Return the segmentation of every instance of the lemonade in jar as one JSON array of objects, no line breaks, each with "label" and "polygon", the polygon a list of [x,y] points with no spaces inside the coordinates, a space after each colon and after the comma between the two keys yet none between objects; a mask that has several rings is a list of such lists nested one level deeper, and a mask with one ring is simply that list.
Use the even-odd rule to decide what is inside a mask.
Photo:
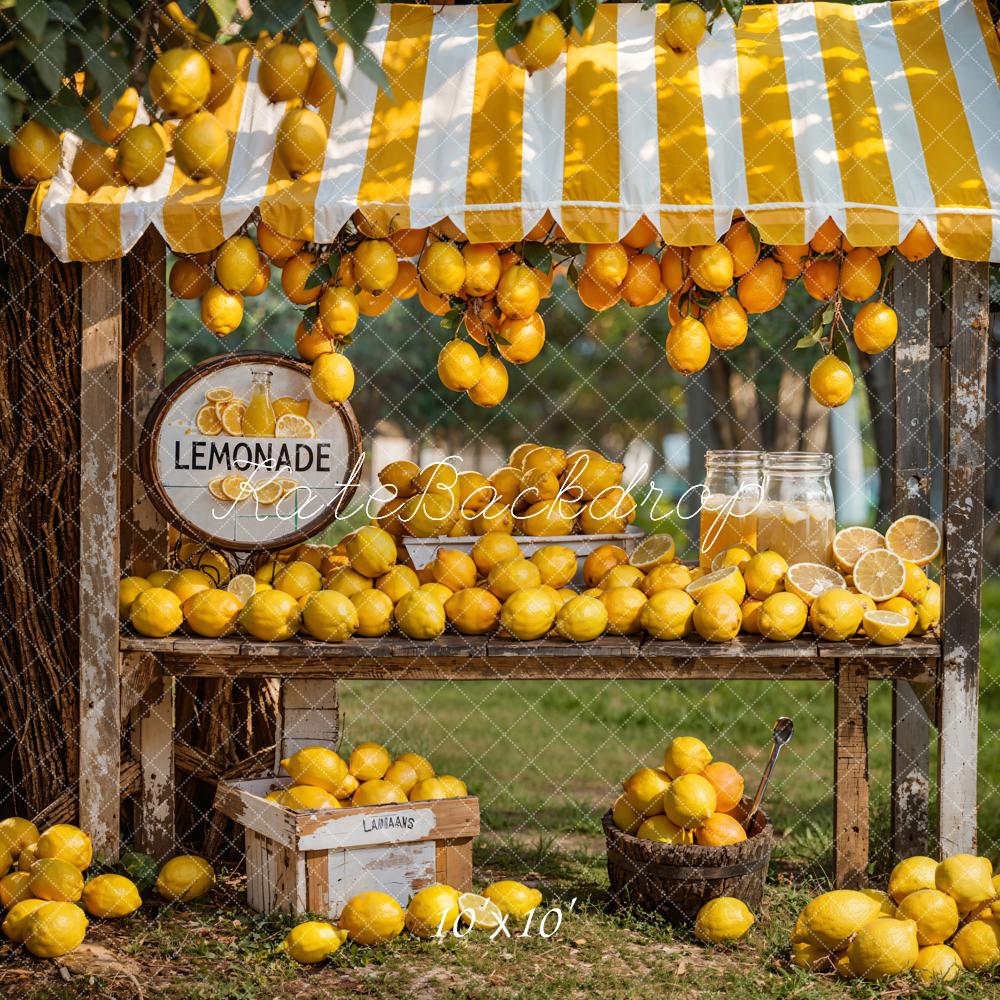
[{"label": "lemonade in jar", "polygon": [[699,524],[699,566],[707,569],[716,555],[735,545],[744,544],[757,548],[757,509],[760,499],[761,453],[753,451],[710,451],[706,453],[706,480],[701,502]]},{"label": "lemonade in jar", "polygon": [[275,437],[276,418],[270,396],[271,373],[265,369],[251,369],[251,384],[248,404],[242,419],[243,435],[249,437]]},{"label": "lemonade in jar", "polygon": [[835,506],[830,482],[831,456],[825,453],[793,452],[778,452],[764,455],[762,497],[757,516],[757,547],[759,551],[773,550],[782,555],[789,565],[799,562],[811,562],[834,566],[832,545],[836,530]]}]

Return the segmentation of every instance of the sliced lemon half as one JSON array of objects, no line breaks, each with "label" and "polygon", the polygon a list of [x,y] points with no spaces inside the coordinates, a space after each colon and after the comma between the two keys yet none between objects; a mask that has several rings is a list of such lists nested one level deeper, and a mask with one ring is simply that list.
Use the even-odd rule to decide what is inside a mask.
[{"label": "sliced lemon half", "polygon": [[878,602],[886,601],[900,594],[906,582],[906,569],[904,561],[896,554],[886,549],[874,549],[861,555],[854,567],[852,577],[854,587],[861,593]]},{"label": "sliced lemon half", "polygon": [[208,485],[208,489],[213,498],[224,501],[231,499],[223,491],[224,476],[218,476],[209,481]]},{"label": "sliced lemon half", "polygon": [[634,550],[629,560],[631,564],[645,573],[660,565],[670,562],[674,559],[676,548],[674,540],[669,534],[661,533],[648,536],[640,541]]},{"label": "sliced lemon half", "polygon": [[855,526],[842,529],[836,534],[832,546],[835,559],[840,569],[845,572],[851,571],[861,556],[869,551],[886,548],[885,538],[881,533],[871,528],[859,526]]},{"label": "sliced lemon half", "polygon": [[785,589],[801,599],[808,605],[818,596],[827,590],[837,587],[841,588],[846,587],[846,581],[840,573],[823,564],[806,562],[792,564],[785,573]]},{"label": "sliced lemon half", "polygon": [[273,480],[255,487],[254,492],[254,496],[258,504],[262,506],[270,506],[276,503],[281,497],[283,493],[282,487],[278,481]]},{"label": "sliced lemon half", "polygon": [[221,419],[222,426],[226,433],[232,436],[243,436],[242,424],[247,405],[241,400],[233,400],[222,404]]},{"label": "sliced lemon half", "polygon": [[278,417],[275,426],[275,438],[316,438],[316,431],[314,425],[307,417],[292,413],[286,413]]},{"label": "sliced lemon half", "polygon": [[878,645],[896,645],[906,637],[909,629],[910,623],[906,616],[896,612],[879,610],[865,612],[862,621],[862,627],[866,636]]},{"label": "sliced lemon half", "polygon": [[729,566],[708,573],[693,581],[685,587],[686,592],[696,601],[701,601],[707,594],[716,592],[726,594],[734,599],[740,605],[746,595],[746,588],[742,573],[737,566]]},{"label": "sliced lemon half", "polygon": [[249,487],[249,481],[245,476],[237,474],[231,474],[223,478],[221,486],[221,490],[227,500],[240,501],[247,499],[252,491]]},{"label": "sliced lemon half", "polygon": [[244,606],[251,596],[256,592],[257,584],[254,578],[249,574],[243,572],[232,577],[227,586],[227,591],[235,596]]},{"label": "sliced lemon half", "polygon": [[497,928],[503,922],[503,915],[497,904],[481,895],[473,893],[463,893],[458,898],[458,904],[460,908],[460,918],[465,924],[470,924],[475,928],[490,930]]},{"label": "sliced lemon half", "polygon": [[933,521],[918,515],[906,515],[893,523],[887,530],[885,536],[887,548],[898,555],[904,560],[914,563],[919,566],[925,566],[936,558],[941,551],[942,543],[941,533],[938,527]]},{"label": "sliced lemon half", "polygon": [[231,388],[224,386],[219,386],[208,390],[205,395],[206,400],[213,403],[218,402],[222,402],[230,400],[234,398],[234,393]]},{"label": "sliced lemon half", "polygon": [[218,414],[214,405],[205,405],[200,408],[196,415],[195,424],[198,431],[202,434],[208,436],[215,436],[220,434],[223,428],[222,422]]}]

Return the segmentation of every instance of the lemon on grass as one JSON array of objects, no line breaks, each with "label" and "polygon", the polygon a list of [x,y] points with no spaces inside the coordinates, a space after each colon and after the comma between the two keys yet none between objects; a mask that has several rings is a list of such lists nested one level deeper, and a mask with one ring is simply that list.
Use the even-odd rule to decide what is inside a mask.
[{"label": "lemon on grass", "polygon": [[700,909],[695,919],[694,930],[695,935],[700,940],[707,943],[719,943],[736,941],[744,936],[755,923],[754,915],[742,900],[732,897],[717,897],[706,902]]},{"label": "lemon on grass", "polygon": [[503,913],[495,902],[481,895],[473,893],[464,893],[459,896],[460,920],[465,923],[482,930],[493,930],[500,926],[503,921]]},{"label": "lemon on grass", "polygon": [[866,980],[875,981],[903,974],[911,969],[917,960],[919,949],[916,923],[910,920],[889,919],[872,921],[861,928],[848,947],[848,959],[853,975]]},{"label": "lemon on grass", "polygon": [[910,620],[904,615],[897,612],[874,610],[865,612],[862,619],[862,628],[865,635],[878,645],[889,646],[898,644],[905,638],[910,629]]},{"label": "lemon on grass", "polygon": [[129,615],[130,624],[141,634],[148,637],[163,638],[173,633],[183,623],[183,613],[180,599],[171,591],[161,587],[151,587],[138,595],[131,604]]},{"label": "lemon on grass", "polygon": [[418,937],[429,938],[450,933],[458,921],[460,908],[458,903],[459,891],[450,886],[441,884],[432,884],[418,891],[410,900],[405,911],[404,923],[406,930]]},{"label": "lemon on grass", "polygon": [[302,748],[289,758],[282,759],[280,763],[296,784],[305,784],[317,786],[335,795],[341,787],[348,774],[348,765],[336,752],[326,747],[315,746]]},{"label": "lemon on grass", "polygon": [[925,888],[909,894],[899,904],[897,915],[902,919],[912,920],[916,923],[917,939],[921,947],[945,943],[957,931],[960,920],[958,905],[953,897],[937,889]]},{"label": "lemon on grass", "polygon": [[888,891],[891,898],[898,904],[910,894],[919,890],[936,888],[936,875],[938,862],[930,857],[917,855],[900,861],[892,870],[888,884]]},{"label": "lemon on grass", "polygon": [[957,854],[944,859],[938,866],[935,873],[935,887],[951,896],[955,899],[961,913],[966,914],[975,909],[978,905],[996,898],[997,891],[992,881],[992,864],[988,858],[967,854]]},{"label": "lemon on grass", "polygon": [[210,863],[202,857],[190,855],[181,855],[168,860],[159,870],[156,882],[156,889],[159,895],[168,901],[187,902],[200,898],[209,892],[215,882],[215,873]]},{"label": "lemon on grass", "polygon": [[805,942],[825,949],[829,952],[838,952],[845,948],[860,929],[878,916],[881,909],[881,903],[859,891],[842,889],[821,894],[809,902],[800,913],[792,940]]},{"label": "lemon on grass", "polygon": [[556,634],[567,640],[578,642],[592,641],[603,634],[608,624],[608,611],[604,603],[595,597],[584,595],[578,595],[569,598],[558,610],[554,624]]},{"label": "lemon on grass", "polygon": [[101,918],[119,918],[129,915],[141,907],[142,901],[135,883],[128,878],[115,874],[102,874],[88,881],[84,887],[82,898],[83,906],[91,916]]},{"label": "lemon on grass", "polygon": [[398,626],[403,633],[410,638],[420,640],[434,639],[444,632],[447,622],[443,605],[434,595],[424,591],[416,590],[408,593],[396,604],[395,613]]},{"label": "lemon on grass", "polygon": [[739,632],[742,622],[742,611],[739,603],[727,594],[717,592],[706,595],[698,602],[693,612],[692,619],[695,630],[702,639],[711,642],[726,642],[734,639]]},{"label": "lemon on grass", "polygon": [[975,971],[988,969],[1000,963],[1000,922],[994,917],[981,917],[964,924],[955,935],[951,943],[966,970]]},{"label": "lemon on grass", "polygon": [[301,964],[315,964],[335,953],[347,938],[347,932],[337,928],[325,921],[307,921],[293,927],[285,937],[282,947],[292,959]]},{"label": "lemon on grass", "polygon": [[686,774],[697,774],[703,771],[712,761],[712,753],[699,738],[687,736],[680,736],[672,739],[665,750],[663,770],[673,779]]},{"label": "lemon on grass", "polygon": [[88,924],[87,919],[82,909],[70,902],[52,901],[33,909],[23,922],[21,933],[22,940],[27,950],[37,957],[46,958],[60,957],[72,951],[83,942]]},{"label": "lemon on grass", "polygon": [[496,904],[503,914],[511,916],[518,920],[526,918],[531,911],[541,905],[543,897],[541,891],[535,888],[531,888],[515,880],[503,880],[492,884],[485,889],[482,895],[487,899]]},{"label": "lemon on grass", "polygon": [[82,870],[90,866],[93,858],[93,848],[90,836],[78,827],[70,824],[55,824],[44,831],[37,840],[35,847],[35,856],[40,859],[47,858],[57,858],[67,862]]},{"label": "lemon on grass", "polygon": [[661,590],[652,594],[643,607],[640,616],[640,626],[652,638],[662,640],[673,640],[682,638],[693,629],[693,616],[696,605],[694,601],[685,591],[675,588]]},{"label": "lemon on grass", "polygon": [[57,858],[38,859],[31,865],[30,878],[27,890],[30,897],[54,901],[65,901],[74,902],[80,900],[84,886],[84,880],[79,868],[67,861]]},{"label": "lemon on grass", "polygon": [[347,933],[348,937],[353,943],[371,946],[388,943],[402,932],[405,922],[405,913],[397,901],[391,896],[383,892],[372,891],[359,894],[350,899],[341,912],[338,926]]},{"label": "lemon on grass", "polygon": [[697,602],[703,602],[706,597],[717,594],[725,594],[734,600],[737,604],[741,603],[746,595],[746,586],[743,575],[737,566],[729,566],[708,573],[691,582],[684,590]]},{"label": "lemon on grass", "polygon": [[912,969],[925,983],[940,980],[946,982],[953,980],[965,969],[960,957],[954,949],[946,945],[932,945],[921,948]]}]

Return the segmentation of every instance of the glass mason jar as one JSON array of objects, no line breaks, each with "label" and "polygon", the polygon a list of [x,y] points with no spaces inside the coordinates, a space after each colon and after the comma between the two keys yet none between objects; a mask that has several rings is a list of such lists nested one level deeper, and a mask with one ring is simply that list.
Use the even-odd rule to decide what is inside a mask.
[{"label": "glass mason jar", "polygon": [[834,500],[830,480],[832,457],[826,453],[792,452],[777,452],[764,455],[763,468],[762,499],[757,515],[757,550],[776,550],[788,563],[811,562],[834,566],[832,545],[836,530]]},{"label": "glass mason jar", "polygon": [[758,531],[756,510],[760,499],[762,456],[758,451],[708,451],[705,458],[706,475],[700,511],[699,534],[699,566],[708,569],[714,556],[737,544],[744,543],[756,548]]}]

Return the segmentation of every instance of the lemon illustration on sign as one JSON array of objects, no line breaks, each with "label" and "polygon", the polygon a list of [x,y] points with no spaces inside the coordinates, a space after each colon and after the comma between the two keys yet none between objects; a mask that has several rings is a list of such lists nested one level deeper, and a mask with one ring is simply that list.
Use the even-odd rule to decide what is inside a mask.
[{"label": "lemon illustration on sign", "polygon": [[337,928],[325,921],[307,921],[293,927],[285,937],[282,947],[292,959],[301,964],[317,964],[335,953],[347,938],[347,932]]},{"label": "lemon illustration on sign", "polygon": [[102,874],[87,882],[83,890],[82,899],[83,906],[91,916],[101,918],[117,918],[127,916],[140,908],[142,901],[135,883],[123,876],[115,874]]},{"label": "lemon illustration on sign", "polygon": [[87,919],[82,909],[70,902],[59,901],[46,903],[36,908],[24,919],[21,936],[27,950],[37,957],[46,958],[60,957],[74,950],[83,942],[88,924]]},{"label": "lemon illustration on sign", "polygon": [[707,943],[719,943],[735,941],[743,937],[755,923],[755,916],[741,899],[723,896],[710,900],[701,907],[695,919],[694,930],[695,936]]},{"label": "lemon illustration on sign", "polygon": [[345,402],[353,391],[355,380],[354,371],[350,361],[341,353],[328,353],[321,355],[313,362],[310,373],[310,380],[314,394],[323,402],[334,404]]},{"label": "lemon illustration on sign", "polygon": [[450,886],[439,884],[433,884],[418,891],[409,902],[406,909],[404,921],[405,928],[417,937],[429,938],[439,934],[447,934],[453,929],[459,918],[459,892]]},{"label": "lemon illustration on sign", "polygon": [[215,883],[215,873],[210,863],[202,857],[191,855],[181,855],[168,860],[161,868],[158,874],[155,887],[160,896],[169,901],[180,902],[189,902],[206,895]]},{"label": "lemon illustration on sign", "polygon": [[383,892],[372,891],[362,893],[351,898],[340,913],[339,924],[340,928],[346,931],[350,940],[357,944],[372,946],[387,943],[399,935],[404,928],[405,916],[403,909],[394,898]]}]

